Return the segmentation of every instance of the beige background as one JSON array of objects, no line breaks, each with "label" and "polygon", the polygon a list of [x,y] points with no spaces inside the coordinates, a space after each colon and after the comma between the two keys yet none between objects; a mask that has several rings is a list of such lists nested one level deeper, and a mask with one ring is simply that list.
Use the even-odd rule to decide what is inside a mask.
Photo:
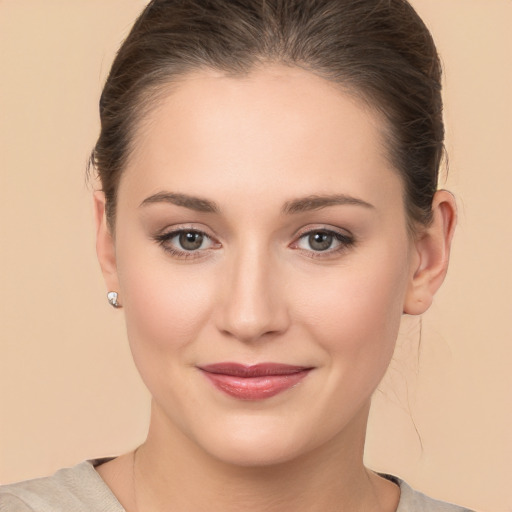
[{"label": "beige background", "polygon": [[[98,131],[97,100],[116,47],[145,2],[141,0],[0,0],[0,270],[0,483],[48,474],[60,467],[98,456],[114,455],[130,449],[143,440],[147,424],[148,397],[135,372],[125,340],[122,315],[109,308],[94,251],[90,196],[84,181],[84,164]],[[375,398],[368,439],[367,462],[376,469],[398,474],[426,493],[484,511],[512,511],[512,271],[512,170],[510,164],[512,108],[512,0],[416,0],[412,1],[433,32],[446,66],[445,94],[450,173],[447,185],[458,196],[460,219],[449,277],[432,310],[423,317],[418,363],[419,320],[406,318],[395,362]]]}]

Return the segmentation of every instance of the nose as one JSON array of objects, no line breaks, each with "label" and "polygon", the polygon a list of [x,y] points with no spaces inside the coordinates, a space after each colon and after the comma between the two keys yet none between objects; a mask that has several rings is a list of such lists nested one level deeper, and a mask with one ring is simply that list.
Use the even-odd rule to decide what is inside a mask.
[{"label": "nose", "polygon": [[222,278],[222,296],[217,305],[217,327],[223,334],[231,336],[243,342],[253,342],[281,334],[287,330],[289,323],[289,319],[286,301],[282,293],[284,289],[283,277],[279,271],[279,267],[267,251],[252,247],[233,257],[226,274]]}]

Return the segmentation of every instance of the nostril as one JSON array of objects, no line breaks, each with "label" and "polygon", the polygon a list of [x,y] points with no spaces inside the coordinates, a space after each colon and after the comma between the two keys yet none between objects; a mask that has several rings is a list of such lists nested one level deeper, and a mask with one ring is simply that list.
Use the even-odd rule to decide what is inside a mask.
[{"label": "nostril", "polygon": [[244,342],[252,342],[265,339],[267,340],[280,334],[286,330],[288,326],[288,321],[286,311],[284,304],[279,305],[275,302],[266,302],[258,304],[253,300],[248,303],[240,300],[234,300],[230,304],[226,304],[220,315],[220,319],[219,329],[225,334]]}]

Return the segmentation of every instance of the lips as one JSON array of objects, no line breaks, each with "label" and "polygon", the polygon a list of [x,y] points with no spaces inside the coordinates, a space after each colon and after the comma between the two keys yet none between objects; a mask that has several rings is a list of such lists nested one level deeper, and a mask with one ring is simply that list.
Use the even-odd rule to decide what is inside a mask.
[{"label": "lips", "polygon": [[198,367],[216,388],[230,396],[242,400],[260,400],[272,397],[295,386],[306,377],[312,368],[308,367],[288,365],[276,363],[265,363],[248,366],[237,363],[225,362]]}]

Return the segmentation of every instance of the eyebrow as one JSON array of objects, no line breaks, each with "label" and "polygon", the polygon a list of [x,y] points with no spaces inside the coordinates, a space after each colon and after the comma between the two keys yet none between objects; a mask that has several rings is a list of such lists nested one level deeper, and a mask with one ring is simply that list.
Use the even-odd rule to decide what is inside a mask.
[{"label": "eyebrow", "polygon": [[282,209],[282,213],[287,214],[292,214],[321,209],[326,207],[340,205],[350,205],[361,206],[365,208],[374,209],[373,205],[361,199],[343,194],[335,194],[333,195],[312,195],[286,202]]},{"label": "eyebrow", "polygon": [[[293,214],[316,210],[332,206],[341,205],[353,205],[373,209],[373,205],[361,199],[343,194],[336,194],[332,195],[312,195],[286,202],[282,208],[282,214]],[[141,207],[157,203],[168,203],[205,213],[220,213],[220,209],[216,203],[210,200],[186,194],[167,192],[159,192],[144,199],[140,205]]]},{"label": "eyebrow", "polygon": [[209,213],[219,213],[220,209],[215,202],[202,198],[180,193],[160,192],[150,196],[143,200],[140,206],[146,206],[150,204],[161,203],[168,203],[183,207],[200,212]]}]

